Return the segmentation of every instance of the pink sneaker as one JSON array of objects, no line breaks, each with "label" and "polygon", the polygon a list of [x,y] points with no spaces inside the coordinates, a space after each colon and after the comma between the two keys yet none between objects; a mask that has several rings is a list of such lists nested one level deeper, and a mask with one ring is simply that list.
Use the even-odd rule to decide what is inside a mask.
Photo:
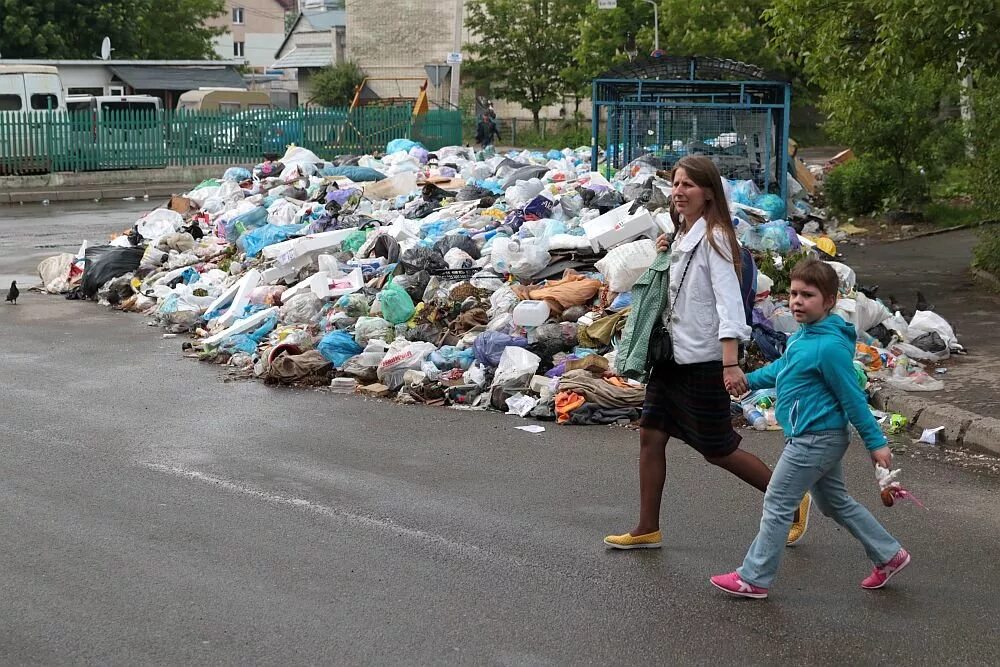
[{"label": "pink sneaker", "polygon": [[877,589],[881,588],[897,573],[908,565],[911,560],[910,554],[904,549],[900,549],[898,553],[891,559],[883,565],[875,567],[870,575],[862,581],[861,586],[865,589]]},{"label": "pink sneaker", "polygon": [[743,581],[735,571],[727,574],[714,576],[709,579],[712,585],[725,592],[735,596],[759,599],[766,598],[768,594],[768,589],[754,586]]}]

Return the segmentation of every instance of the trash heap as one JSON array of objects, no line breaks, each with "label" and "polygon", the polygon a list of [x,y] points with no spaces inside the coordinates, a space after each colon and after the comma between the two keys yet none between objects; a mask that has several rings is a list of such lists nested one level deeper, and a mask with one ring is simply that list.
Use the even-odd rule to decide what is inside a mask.
[{"label": "trash heap", "polygon": [[[332,163],[294,145],[279,160],[263,162],[250,170],[236,166],[145,215],[108,244],[48,258],[38,266],[45,290],[148,315],[170,335],[192,334],[182,347],[203,360],[223,363],[269,384],[328,386],[337,392],[390,396],[404,402],[501,411],[564,424],[626,423],[638,419],[645,388],[633,379],[611,377],[618,342],[631,307],[630,288],[655,259],[655,236],[674,231],[669,214],[670,178],[655,158],[640,158],[615,174],[590,171],[591,148],[499,155],[453,146],[432,153],[409,140],[394,140],[382,156],[345,156]],[[739,238],[753,253],[758,267],[750,360],[758,366],[779,356],[796,325],[783,298],[790,266],[812,252],[831,260],[841,278],[842,295],[836,310],[860,330],[856,365],[860,383],[873,377],[905,390],[933,390],[941,384],[922,370],[919,362],[940,360],[961,347],[947,322],[930,312],[918,312],[909,322],[864,293],[849,266],[833,261],[836,249],[800,185],[788,205],[778,196],[759,192],[751,181],[726,182]],[[773,394],[756,394],[733,406],[756,428],[773,427]]]}]

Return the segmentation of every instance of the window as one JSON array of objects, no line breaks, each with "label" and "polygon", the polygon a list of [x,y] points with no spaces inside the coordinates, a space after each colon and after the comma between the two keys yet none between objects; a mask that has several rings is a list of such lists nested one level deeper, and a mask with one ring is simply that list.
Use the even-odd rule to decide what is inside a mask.
[{"label": "window", "polygon": [[109,86],[109,96],[124,96],[124,87],[120,86]]},{"label": "window", "polygon": [[234,7],[232,10],[232,23],[238,25],[244,25],[244,7]]},{"label": "window", "polygon": [[234,57],[244,57],[245,53],[245,43],[241,41],[234,41],[233,46],[233,53]]},{"label": "window", "polygon": [[219,102],[219,110],[224,113],[235,113],[240,111],[241,107],[239,103],[233,103]]},{"label": "window", "polygon": [[31,95],[30,101],[32,109],[39,110],[56,109],[58,106],[58,97],[53,94],[37,93]]},{"label": "window", "polygon": [[77,87],[77,88],[68,88],[68,95],[88,95],[99,96],[104,95],[104,89],[100,87]]},{"label": "window", "polygon": [[0,94],[0,111],[18,111],[22,109],[22,101],[20,95],[6,94]]}]

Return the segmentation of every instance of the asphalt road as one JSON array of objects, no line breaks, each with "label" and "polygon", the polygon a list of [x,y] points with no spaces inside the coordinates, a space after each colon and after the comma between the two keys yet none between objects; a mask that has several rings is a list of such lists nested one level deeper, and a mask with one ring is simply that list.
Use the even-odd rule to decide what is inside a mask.
[{"label": "asphalt road", "polygon": [[[660,552],[608,552],[599,541],[605,533],[628,530],[635,520],[637,435],[624,429],[547,426],[539,436],[517,431],[518,417],[391,404],[313,390],[272,389],[253,382],[228,382],[223,369],[180,357],[180,338],[165,339],[141,317],[31,292],[16,306],[0,307],[0,424],[4,464],[0,487],[0,560],[7,569],[0,581],[0,659],[1,663],[204,664],[706,664],[998,664],[1000,651],[996,564],[1000,555],[1000,461],[951,454],[913,444],[897,458],[905,480],[929,508],[880,506],[868,461],[859,444],[847,460],[848,484],[914,554],[914,564],[883,592],[865,592],[857,584],[870,571],[861,549],[832,522],[816,514],[803,544],[790,550],[769,601],[735,601],[709,587],[707,577],[737,566],[757,528],[761,496],[672,442],[664,504],[666,547]],[[0,272],[29,272],[42,256],[129,226],[148,203],[31,209],[0,209]],[[747,432],[746,446],[772,464],[782,447],[779,435]]]},{"label": "asphalt road", "polygon": [[[737,566],[756,529],[761,497],[678,444],[670,445],[665,511],[666,548],[658,552],[608,552],[599,541],[605,533],[630,529],[636,505],[637,435],[619,428],[548,427],[539,436],[517,431],[518,417],[390,404],[320,391],[276,390],[253,382],[226,382],[222,369],[180,357],[180,338],[164,339],[140,317],[30,292],[18,306],[0,309],[3,455],[0,600],[0,661],[5,663],[212,664],[484,664],[721,663],[996,664],[1000,657],[997,564],[1000,504],[996,474],[930,460],[916,445],[898,459],[907,481],[929,506],[882,508],[861,446],[848,457],[849,484],[914,554],[915,562],[887,591],[865,592],[857,585],[869,568],[861,549],[836,525],[817,514],[804,544],[790,551],[770,599],[763,602],[732,600],[708,586],[707,577]],[[747,447],[772,463],[779,454],[779,436],[748,433]]]}]

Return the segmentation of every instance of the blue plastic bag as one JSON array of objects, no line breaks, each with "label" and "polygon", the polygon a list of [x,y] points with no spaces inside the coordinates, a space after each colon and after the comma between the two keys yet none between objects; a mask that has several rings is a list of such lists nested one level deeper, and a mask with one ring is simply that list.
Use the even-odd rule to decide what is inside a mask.
[{"label": "blue plastic bag", "polygon": [[557,150],[553,149],[549,150],[546,156],[549,160],[558,160],[564,157],[562,153]]},{"label": "blue plastic bag", "polygon": [[336,368],[341,369],[347,360],[361,353],[364,349],[356,343],[352,335],[345,331],[339,330],[326,334],[317,345],[317,350],[322,354],[324,358],[333,363]]},{"label": "blue plastic bag", "polygon": [[415,312],[415,307],[412,299],[406,291],[400,286],[391,283],[378,294],[383,318],[393,324],[400,324],[409,320]]},{"label": "blue plastic bag", "polygon": [[498,366],[504,349],[509,346],[526,348],[530,345],[526,338],[512,336],[500,332],[486,331],[478,336],[474,341],[473,348],[476,360],[483,364],[494,368]]},{"label": "blue plastic bag", "polygon": [[254,354],[260,341],[272,331],[277,326],[278,318],[278,313],[272,313],[257,329],[252,332],[244,334],[238,334],[226,339],[220,343],[220,349],[227,351],[234,352],[238,351],[250,354]]},{"label": "blue plastic bag", "polygon": [[243,167],[231,167],[224,172],[223,179],[225,181],[230,181],[241,182],[250,179],[252,176],[250,171]]},{"label": "blue plastic bag", "polygon": [[525,216],[531,215],[538,219],[549,218],[554,206],[554,201],[546,196],[538,195],[527,204],[524,209]]},{"label": "blue plastic bag", "polygon": [[390,154],[402,151],[403,152],[407,152],[416,147],[424,148],[420,143],[404,138],[390,140],[386,147],[386,153]]},{"label": "blue plastic bag", "polygon": [[230,243],[234,243],[246,232],[262,226],[266,224],[268,212],[264,207],[258,206],[256,208],[235,217],[226,223],[224,227],[225,239]]},{"label": "blue plastic bag", "polygon": [[308,225],[279,225],[267,224],[261,227],[251,230],[244,234],[238,239],[237,244],[244,251],[248,257],[256,257],[264,247],[286,240],[302,231]]},{"label": "blue plastic bag", "polygon": [[429,360],[440,370],[445,370],[457,368],[464,370],[468,370],[475,359],[475,354],[473,349],[460,350],[454,346],[444,346],[432,353]]},{"label": "blue plastic bag", "polygon": [[388,177],[384,174],[370,167],[350,166],[327,166],[322,169],[320,173],[324,177],[335,176],[343,176],[355,182],[366,182],[379,181]]},{"label": "blue plastic bag", "polygon": [[779,195],[773,194],[763,194],[756,198],[753,202],[752,206],[765,212],[770,220],[775,221],[785,218],[786,210],[786,206],[785,202]]}]

